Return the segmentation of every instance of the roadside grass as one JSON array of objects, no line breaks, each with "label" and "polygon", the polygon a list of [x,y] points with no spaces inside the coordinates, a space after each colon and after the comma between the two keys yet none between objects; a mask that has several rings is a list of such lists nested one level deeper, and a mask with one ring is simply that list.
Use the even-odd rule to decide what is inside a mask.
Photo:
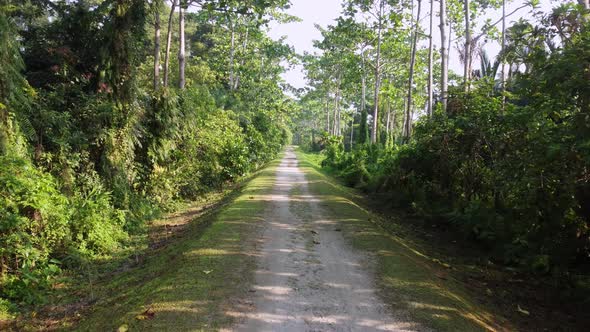
[{"label": "roadside grass", "polygon": [[379,224],[378,217],[362,207],[363,197],[353,189],[346,187],[323,173],[319,165],[321,158],[316,154],[305,154],[299,148],[296,152],[299,160],[299,166],[308,179],[310,192],[321,200],[320,206],[334,219],[342,225],[343,234],[355,248],[361,249],[376,258],[375,266],[379,288],[383,291],[381,295],[395,312],[407,314],[423,325],[438,331],[484,331],[489,330],[502,331],[515,329],[507,321],[479,303],[475,302],[473,296],[469,294],[460,283],[454,280],[450,272],[452,266],[430,256],[411,242],[397,236],[392,229],[385,230]]},{"label": "roadside grass", "polygon": [[[263,218],[266,203],[264,199],[273,187],[275,170],[281,158],[257,173],[247,185],[225,198],[230,203],[211,206],[203,205],[186,207],[182,212],[173,214],[165,220],[155,220],[149,233],[150,245],[141,256],[135,257],[136,263],[129,266],[122,265],[119,269],[89,284],[79,285],[77,289],[69,291],[62,303],[73,303],[77,295],[84,303],[76,310],[72,309],[70,313],[73,317],[63,317],[51,323],[51,329],[83,331],[156,331],[216,330],[232,324],[236,318],[229,313],[249,291],[248,285],[252,282],[255,262],[253,241],[245,241],[253,238]],[[17,330],[42,330],[51,318],[43,321],[21,322]],[[221,197],[215,197],[210,203],[220,201]],[[213,212],[197,213],[208,208]]]}]

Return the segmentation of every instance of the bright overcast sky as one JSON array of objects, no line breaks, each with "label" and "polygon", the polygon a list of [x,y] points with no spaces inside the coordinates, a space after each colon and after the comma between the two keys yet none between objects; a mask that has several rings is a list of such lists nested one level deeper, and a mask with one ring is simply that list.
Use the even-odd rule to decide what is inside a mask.
[{"label": "bright overcast sky", "polygon": [[[273,22],[270,26],[269,35],[275,40],[283,36],[287,37],[286,42],[294,47],[296,52],[301,54],[305,51],[314,53],[313,41],[321,38],[320,32],[315,28],[314,23],[326,28],[330,24],[340,15],[342,0],[291,0],[291,7],[287,13],[298,17],[303,21],[299,22],[279,25]],[[300,89],[306,85],[305,76],[301,66],[296,66],[283,75],[286,82]],[[450,69],[462,74],[462,66],[459,62],[454,44],[451,50]],[[541,0],[541,9],[546,12],[564,0]],[[485,49],[492,58],[496,56],[499,50],[499,45],[495,42],[486,44]],[[526,0],[508,0],[507,13],[511,12],[522,5]],[[507,24],[522,17],[527,17],[530,10],[526,8],[521,10],[509,18]],[[494,21],[500,18],[501,10],[488,11],[484,16],[490,18]],[[422,26],[427,30],[428,21],[426,17],[430,5],[426,5],[422,15]],[[440,32],[436,26],[434,44],[439,48],[440,42]],[[438,14],[438,3],[435,3],[435,10]],[[438,25],[438,17],[435,17],[435,26]]]},{"label": "bright overcast sky", "polygon": [[[334,22],[341,12],[341,6],[342,0],[291,0],[291,7],[286,13],[299,17],[302,21],[288,24],[277,24],[274,22],[270,25],[270,29],[269,33],[270,37],[276,40],[283,36],[287,37],[286,42],[294,47],[297,53],[302,54],[306,51],[311,53],[314,51],[313,40],[317,40],[321,39],[321,33],[315,28],[315,24],[325,27]],[[303,88],[306,84],[305,77],[302,66],[296,66],[283,75],[286,82],[297,88]]]}]

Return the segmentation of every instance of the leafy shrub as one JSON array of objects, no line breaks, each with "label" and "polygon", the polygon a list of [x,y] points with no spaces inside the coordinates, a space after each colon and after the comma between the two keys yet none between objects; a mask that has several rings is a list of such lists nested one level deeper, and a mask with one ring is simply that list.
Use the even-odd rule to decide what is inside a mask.
[{"label": "leafy shrub", "polygon": [[108,254],[114,251],[122,240],[127,238],[127,234],[123,229],[125,222],[125,216],[124,211],[115,209],[112,204],[110,194],[104,189],[100,179],[95,172],[78,174],[76,193],[71,197],[71,204],[72,214],[70,224],[70,230],[72,238],[72,244],[76,250],[83,254],[91,256],[98,254]]},{"label": "leafy shrub", "polygon": [[20,300],[31,303],[38,299],[38,290],[48,287],[48,278],[59,271],[57,261],[51,260],[51,255],[65,251],[69,238],[68,220],[71,214],[68,204],[67,198],[60,193],[55,182],[51,176],[38,170],[27,160],[9,155],[0,156],[0,193],[0,260],[0,264],[2,269],[0,281],[0,295],[7,298]]},{"label": "leafy shrub", "polygon": [[[590,155],[584,144],[588,136],[579,132],[579,123],[565,120],[567,115],[559,116],[562,121],[552,121],[557,105],[541,104],[521,106],[510,105],[502,112],[501,97],[493,96],[487,82],[481,82],[479,87],[461,101],[462,108],[451,115],[436,113],[434,117],[417,122],[411,143],[392,149],[385,149],[375,145],[371,147],[361,146],[348,154],[340,150],[337,139],[325,149],[326,159],[323,165],[335,169],[348,185],[361,187],[368,190],[388,193],[394,204],[410,208],[416,213],[440,223],[444,221],[461,234],[491,251],[496,258],[509,264],[524,265],[537,272],[545,273],[555,268],[567,268],[580,263],[589,264],[590,244],[588,217],[584,212],[588,196],[584,180],[587,176],[587,161]],[[567,114],[571,112],[565,104],[557,109]]]},{"label": "leafy shrub", "polygon": [[342,161],[342,158],[344,154],[343,137],[330,135],[326,133],[323,133],[321,141],[325,147],[324,154],[325,152],[326,158],[322,162],[322,167],[329,167],[338,168]]},{"label": "leafy shrub", "polygon": [[372,178],[366,164],[368,159],[366,149],[357,149],[351,153],[341,157],[339,174],[349,186],[362,187],[366,186],[367,182]]}]

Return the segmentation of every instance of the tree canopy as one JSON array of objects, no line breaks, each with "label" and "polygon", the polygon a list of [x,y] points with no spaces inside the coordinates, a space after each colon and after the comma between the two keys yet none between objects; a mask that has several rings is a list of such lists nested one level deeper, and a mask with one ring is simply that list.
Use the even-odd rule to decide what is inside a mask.
[{"label": "tree canopy", "polygon": [[[438,220],[438,225],[466,235],[466,242],[474,242],[489,250],[492,260],[544,273],[585,269],[590,257],[588,154],[590,93],[588,75],[588,6],[586,2],[566,2],[544,12],[536,2],[514,2],[509,12],[506,1],[440,1],[440,7],[425,1],[376,1],[345,1],[340,18],[321,31],[323,39],[316,41],[317,53],[305,55],[304,62],[310,87],[301,97],[303,123],[294,132],[300,143],[312,150],[324,150],[326,158],[323,164],[353,186],[389,197],[388,204],[405,208],[419,216]],[[454,48],[461,64],[464,73],[455,73],[449,69],[449,49]],[[493,42],[501,47],[494,60],[486,51]],[[502,10],[501,18],[492,20],[485,14],[488,9]],[[437,34],[438,50],[429,45]],[[527,11],[534,19],[521,18]],[[440,22],[440,32],[434,22]]]}]

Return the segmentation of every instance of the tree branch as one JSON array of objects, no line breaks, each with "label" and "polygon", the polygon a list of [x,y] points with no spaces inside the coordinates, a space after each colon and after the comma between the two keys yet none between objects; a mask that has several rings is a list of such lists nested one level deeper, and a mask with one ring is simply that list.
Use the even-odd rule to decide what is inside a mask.
[{"label": "tree branch", "polygon": [[[477,40],[486,34],[492,28],[498,24],[501,23],[502,19],[501,17],[500,19],[490,25],[485,27],[481,33],[471,39],[474,41]],[[510,13],[505,16],[505,18],[507,18],[514,14],[518,11],[531,5],[527,3],[517,8]],[[451,40],[453,42],[458,40],[462,37],[457,37]]]},{"label": "tree branch", "polygon": [[[502,22],[502,18],[500,18],[500,19],[485,28],[484,29],[480,34],[474,37],[474,40],[476,40],[480,38],[486,34],[491,28]],[[514,14],[518,11],[524,8],[529,6],[529,4],[527,3],[517,8],[503,18],[507,18]]]}]

